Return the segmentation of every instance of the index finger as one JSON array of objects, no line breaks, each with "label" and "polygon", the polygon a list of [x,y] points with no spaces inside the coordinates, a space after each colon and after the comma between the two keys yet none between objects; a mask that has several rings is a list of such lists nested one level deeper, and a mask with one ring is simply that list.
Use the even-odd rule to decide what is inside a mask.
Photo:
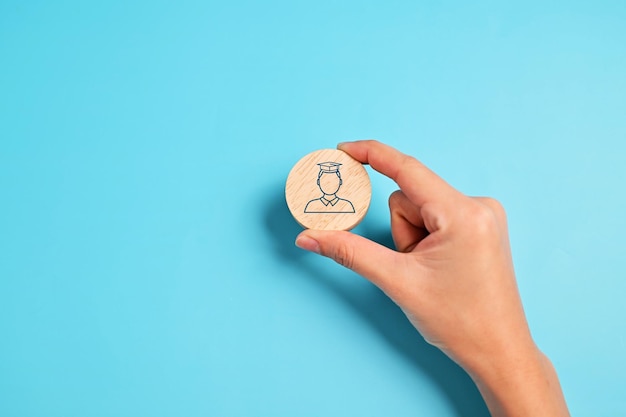
[{"label": "index finger", "polygon": [[407,197],[415,204],[420,207],[429,202],[441,202],[459,193],[440,177],[416,159],[399,151],[392,147],[375,140],[363,140],[338,144],[338,148],[363,164],[369,164],[372,168],[395,181]]}]

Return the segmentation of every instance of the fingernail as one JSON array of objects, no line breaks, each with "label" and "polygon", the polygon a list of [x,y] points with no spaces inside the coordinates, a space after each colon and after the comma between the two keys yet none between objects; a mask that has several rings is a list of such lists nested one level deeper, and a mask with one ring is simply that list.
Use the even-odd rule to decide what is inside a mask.
[{"label": "fingernail", "polygon": [[337,144],[337,149],[341,149],[343,147],[350,142],[341,142]]},{"label": "fingernail", "polygon": [[319,243],[315,240],[307,236],[303,235],[299,235],[296,239],[295,244],[299,248],[319,254],[320,252],[320,247]]}]

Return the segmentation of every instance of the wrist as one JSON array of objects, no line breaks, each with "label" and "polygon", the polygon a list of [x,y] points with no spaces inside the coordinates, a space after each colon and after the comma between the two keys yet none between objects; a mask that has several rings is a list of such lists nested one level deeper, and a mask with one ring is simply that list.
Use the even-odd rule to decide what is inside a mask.
[{"label": "wrist", "polygon": [[474,364],[472,369],[467,370],[476,384],[487,404],[493,416],[569,416],[556,373],[549,359],[534,344],[535,343],[498,353],[490,360]]},{"label": "wrist", "polygon": [[477,353],[463,361],[463,366],[474,379],[490,386],[492,385],[496,386],[502,383],[524,375],[528,373],[536,372],[541,366],[542,359],[543,355],[529,336],[528,340],[520,341],[509,344],[496,345]]}]

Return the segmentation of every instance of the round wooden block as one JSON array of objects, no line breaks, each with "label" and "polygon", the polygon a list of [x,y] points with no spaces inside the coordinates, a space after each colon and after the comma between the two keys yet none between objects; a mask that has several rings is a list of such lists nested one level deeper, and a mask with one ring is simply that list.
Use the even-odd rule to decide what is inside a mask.
[{"label": "round wooden block", "polygon": [[287,179],[285,191],[287,204],[296,221],[305,228],[324,230],[349,230],[355,227],[364,217],[369,207],[371,198],[371,186],[369,177],[363,165],[342,151],[333,149],[324,149],[310,153],[297,162],[290,172]]}]

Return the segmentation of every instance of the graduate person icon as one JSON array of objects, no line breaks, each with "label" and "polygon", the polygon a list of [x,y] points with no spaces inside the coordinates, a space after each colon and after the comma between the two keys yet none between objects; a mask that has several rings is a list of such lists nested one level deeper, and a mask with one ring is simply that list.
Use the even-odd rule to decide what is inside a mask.
[{"label": "graduate person icon", "polygon": [[304,210],[305,213],[356,213],[353,204],[348,200],[338,197],[337,193],[343,183],[339,169],[342,164],[335,162],[324,162],[316,164],[320,167],[317,179],[317,184],[323,195],[319,198],[311,200],[308,202]]}]

